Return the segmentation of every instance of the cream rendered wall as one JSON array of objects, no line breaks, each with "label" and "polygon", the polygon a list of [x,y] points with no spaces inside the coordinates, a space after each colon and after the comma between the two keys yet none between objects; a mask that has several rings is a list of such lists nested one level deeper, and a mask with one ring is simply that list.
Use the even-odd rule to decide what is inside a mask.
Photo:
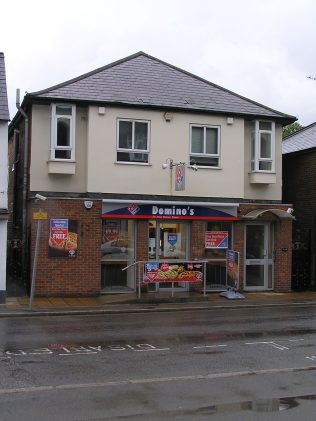
[{"label": "cream rendered wall", "polygon": [[[255,200],[281,200],[282,155],[281,151],[282,127],[276,124],[276,166],[277,180],[276,184],[249,184],[248,177],[250,162],[250,123],[235,117],[232,125],[227,124],[226,117],[174,112],[172,122],[166,122],[162,111],[133,109],[114,107],[106,107],[104,115],[98,113],[99,107],[91,106],[87,108],[77,107],[76,128],[76,171],[75,175],[49,174],[47,166],[50,148],[50,105],[32,105],[32,142],[30,180],[30,189],[34,191],[68,192],[81,193],[89,192],[131,194],[148,194],[201,197],[228,198]],[[170,158],[177,162],[189,162],[190,123],[221,126],[221,156],[220,169],[200,169],[197,173],[187,167],[186,174],[186,191],[174,192],[174,174],[171,182],[169,169],[162,170],[161,164]],[[117,118],[140,119],[149,121],[151,130],[150,143],[150,165],[125,164],[116,162]]]},{"label": "cream rendered wall", "polygon": [[275,163],[276,179],[276,184],[253,184],[249,183],[249,177],[251,158],[251,122],[247,121],[245,124],[245,178],[245,199],[254,200],[282,200],[282,126],[277,124],[275,126],[275,143],[276,147],[275,154],[276,159]]},{"label": "cream rendered wall", "polygon": [[[146,194],[169,195],[171,190],[170,175],[170,169],[163,170],[161,165],[168,158],[178,161],[189,162],[190,123],[217,125],[221,126],[221,169],[199,169],[198,173],[188,168],[186,172],[186,191],[174,192],[174,179],[172,179],[172,195],[177,196],[196,196],[226,198],[242,198],[244,194],[244,123],[242,119],[234,119],[233,125],[228,125],[225,117],[174,112],[172,122],[166,122],[162,111],[142,110],[113,107],[107,107],[104,115],[98,115],[98,107],[89,107],[88,124],[88,150],[87,154],[88,166],[87,188],[89,192],[98,192],[130,194]],[[140,119],[150,121],[151,132],[150,141],[150,165],[121,164],[116,162],[117,118]]]},{"label": "cream rendered wall", "polygon": [[50,145],[51,110],[49,105],[33,105],[32,110],[32,123],[31,128],[32,140],[31,155],[30,178],[30,191],[73,192],[77,193],[86,191],[86,151],[87,129],[87,112],[86,108],[77,107],[76,124],[76,171],[74,175],[52,174],[48,173],[47,163],[49,159]]}]

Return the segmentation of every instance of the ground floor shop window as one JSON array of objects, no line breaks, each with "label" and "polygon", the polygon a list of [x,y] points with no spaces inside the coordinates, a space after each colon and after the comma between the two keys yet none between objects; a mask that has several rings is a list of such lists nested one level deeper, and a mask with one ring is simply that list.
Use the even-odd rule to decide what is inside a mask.
[{"label": "ground floor shop window", "polygon": [[124,271],[122,269],[135,262],[135,224],[134,220],[120,219],[115,220],[107,219],[102,220],[102,237],[101,252],[102,256],[101,263],[101,288],[102,292],[126,292],[135,290],[135,270],[134,265]]},{"label": "ground floor shop window", "polygon": [[217,290],[226,289],[226,253],[227,249],[231,249],[233,244],[232,237],[232,223],[228,222],[221,222],[211,221],[206,223],[205,242],[205,257],[208,261],[206,267],[206,289],[210,291],[213,290]]}]

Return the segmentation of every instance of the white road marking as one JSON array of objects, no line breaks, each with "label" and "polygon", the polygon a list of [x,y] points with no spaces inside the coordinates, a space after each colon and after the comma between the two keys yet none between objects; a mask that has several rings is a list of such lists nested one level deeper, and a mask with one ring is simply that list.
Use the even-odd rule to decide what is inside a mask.
[{"label": "white road marking", "polygon": [[227,345],[225,344],[220,344],[216,345],[210,345],[198,346],[192,347],[195,349],[211,348],[223,347],[227,347]]},{"label": "white road marking", "polygon": [[135,352],[146,352],[157,351],[161,351],[170,350],[170,348],[152,348],[147,349],[134,349]]},{"label": "white road marking", "polygon": [[284,373],[289,373],[291,372],[316,370],[316,365],[311,366],[297,367],[291,367],[287,368],[244,371],[232,372],[214,373],[186,376],[163,377],[157,378],[151,378],[129,379],[117,381],[113,381],[94,383],[72,384],[68,384],[52,386],[53,385],[5,389],[0,389],[0,395],[20,393],[44,392],[48,391],[69,390],[95,388],[100,388],[138,384],[173,382],[179,382],[201,380],[206,380],[228,378],[253,375]]},{"label": "white road marking", "polygon": [[289,348],[279,344],[277,344],[273,341],[259,341],[257,342],[248,342],[244,344],[249,345],[255,345],[260,344],[269,345],[275,348],[283,351],[284,350],[289,350]]}]

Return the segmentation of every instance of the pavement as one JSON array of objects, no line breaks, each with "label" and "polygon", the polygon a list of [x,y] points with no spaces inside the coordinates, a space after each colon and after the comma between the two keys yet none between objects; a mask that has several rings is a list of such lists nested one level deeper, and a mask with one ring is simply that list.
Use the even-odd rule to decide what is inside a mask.
[{"label": "pavement", "polygon": [[93,297],[35,297],[30,307],[30,301],[29,297],[6,297],[6,304],[0,304],[0,317],[53,316],[69,315],[102,314],[129,313],[151,312],[186,311],[228,308],[251,307],[287,306],[310,305],[316,305],[316,291],[304,291],[302,292],[276,293],[277,292],[247,292],[243,293],[244,299],[228,299],[219,295],[219,292],[214,292],[208,293],[205,297],[201,294],[195,293],[182,293],[174,294],[173,298],[170,293],[162,293],[158,294],[150,293],[142,294],[140,299],[135,293],[125,294],[110,294]]}]

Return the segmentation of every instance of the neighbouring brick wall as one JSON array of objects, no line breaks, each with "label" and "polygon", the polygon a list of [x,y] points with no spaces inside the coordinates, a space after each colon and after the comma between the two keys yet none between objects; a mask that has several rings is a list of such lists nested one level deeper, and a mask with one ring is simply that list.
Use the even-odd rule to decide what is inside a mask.
[{"label": "neighbouring brick wall", "polygon": [[309,151],[308,153],[283,155],[283,201],[293,205],[296,220],[294,224],[295,227],[305,231],[311,230],[315,223],[316,209],[316,189],[314,189],[316,173],[316,151]]},{"label": "neighbouring brick wall", "polygon": [[[41,239],[37,266],[35,295],[42,296],[75,296],[86,295],[94,296],[100,294],[101,268],[101,253],[100,249],[102,230],[101,210],[102,206],[102,201],[94,200],[92,209],[85,209],[83,200],[64,199],[64,200],[48,199],[44,202],[32,204],[31,212],[37,212],[39,208],[48,213],[48,220],[42,220]],[[76,220],[78,224],[78,245],[77,256],[74,258],[64,257],[48,257],[49,221],[52,218],[63,218],[71,220]],[[33,262],[36,236],[36,221],[32,220],[31,251],[31,267]]]},{"label": "neighbouring brick wall", "polygon": [[287,292],[291,290],[292,261],[292,221],[282,221],[275,223],[275,238],[274,242],[275,248],[274,279],[275,291],[280,292]]}]

